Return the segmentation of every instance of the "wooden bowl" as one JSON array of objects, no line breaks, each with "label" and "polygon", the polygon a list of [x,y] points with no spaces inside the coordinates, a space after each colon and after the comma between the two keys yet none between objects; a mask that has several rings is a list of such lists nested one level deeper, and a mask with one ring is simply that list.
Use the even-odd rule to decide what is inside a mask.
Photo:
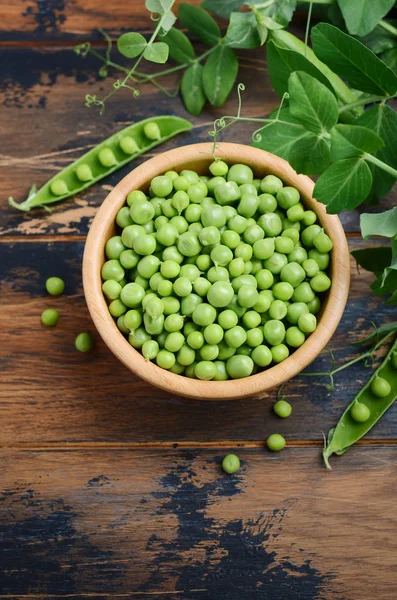
[{"label": "wooden bowl", "polygon": [[174,149],[158,155],[136,168],[116,185],[104,201],[92,223],[86,242],[83,261],[83,277],[84,291],[90,314],[99,333],[110,350],[134,373],[151,384],[174,394],[206,400],[233,399],[256,396],[290,379],[311,363],[330,340],[342,316],[347,299],[349,284],[349,253],[346,239],[339,217],[326,214],[325,206],[315,201],[312,196],[314,184],[308,177],[297,174],[285,160],[259,149],[244,145],[229,143],[220,143],[217,155],[229,164],[242,163],[250,165],[256,176],[261,178],[268,174],[279,176],[286,184],[296,187],[300,192],[306,206],[317,213],[319,222],[333,241],[331,268],[332,285],[324,300],[316,331],[308,337],[304,344],[282,363],[244,379],[215,382],[192,379],[166,371],[145,359],[138,351],[133,348],[119,331],[109,311],[101,289],[101,267],[105,260],[104,248],[107,240],[116,233],[115,218],[118,211],[124,204],[127,194],[134,189],[148,190],[148,184],[152,178],[169,170],[193,169],[202,174],[208,172],[208,166],[212,162],[211,143],[200,143]]}]

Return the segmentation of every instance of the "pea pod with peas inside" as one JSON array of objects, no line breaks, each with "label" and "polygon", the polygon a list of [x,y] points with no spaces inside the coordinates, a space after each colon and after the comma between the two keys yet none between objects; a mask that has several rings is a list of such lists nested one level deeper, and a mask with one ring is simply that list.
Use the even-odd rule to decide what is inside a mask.
[{"label": "pea pod with peas inside", "polygon": [[329,458],[332,454],[342,455],[355,443],[365,435],[377,422],[384,413],[393,403],[397,397],[397,338],[382,364],[375,372],[367,383],[346,409],[335,428],[330,430],[326,446],[323,451],[323,457],[326,467],[330,469]]},{"label": "pea pod with peas inside", "polygon": [[24,211],[29,211],[34,208],[48,205],[79,193],[126,164],[133,159],[177,134],[191,129],[192,125],[188,120],[174,116],[161,116],[154,118],[149,118],[128,126],[93,148],[53,177],[37,191],[33,185],[27,199],[19,205],[11,196],[8,203],[15,208]]}]

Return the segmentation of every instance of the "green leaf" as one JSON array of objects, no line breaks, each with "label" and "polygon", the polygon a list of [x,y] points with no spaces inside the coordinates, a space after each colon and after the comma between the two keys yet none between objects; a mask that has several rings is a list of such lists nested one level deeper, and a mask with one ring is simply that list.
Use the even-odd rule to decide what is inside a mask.
[{"label": "green leaf", "polygon": [[173,4],[173,0],[146,0],[145,2],[145,6],[147,10],[153,13],[162,14],[166,13],[168,11],[172,8]]},{"label": "green leaf", "polygon": [[330,83],[320,70],[301,54],[297,52],[279,47],[274,41],[267,42],[267,64],[269,76],[272,84],[275,90],[281,98],[288,89],[288,81],[291,74],[296,71],[303,71],[314,77],[326,86],[332,91],[334,91]]},{"label": "green leaf", "polygon": [[364,36],[373,30],[380,20],[390,11],[396,0],[337,0],[343,15],[348,31],[352,34],[360,36]]},{"label": "green leaf", "polygon": [[161,36],[163,37],[167,32],[171,30],[176,21],[176,17],[174,13],[170,11],[162,18],[161,29]]},{"label": "green leaf", "polygon": [[265,14],[263,16],[263,23],[269,30],[274,31],[279,30],[284,28],[283,25],[282,25],[278,23],[270,17]]},{"label": "green leaf", "polygon": [[[373,31],[361,39],[362,42],[376,54],[379,54],[396,46],[396,37],[391,33],[379,26],[377,26]],[[389,22],[394,26],[396,25],[396,21]]]},{"label": "green leaf", "polygon": [[143,55],[145,59],[152,62],[161,64],[165,63],[168,59],[169,49],[167,44],[163,42],[155,42],[150,45],[147,45],[144,51]]},{"label": "green leaf", "polygon": [[214,106],[221,106],[225,101],[230,93],[236,79],[238,70],[238,62],[235,54],[232,49],[222,45],[220,46],[211,53],[204,67],[203,78],[204,89],[209,102]]},{"label": "green leaf", "polygon": [[224,40],[225,45],[235,48],[252,49],[257,47],[261,44],[257,29],[257,24],[255,16],[252,12],[243,13],[237,12],[231,12],[230,21]]},{"label": "green leaf", "polygon": [[324,138],[313,133],[307,132],[306,136],[296,141],[291,148],[288,159],[290,163],[296,171],[307,175],[320,174],[330,165],[330,150],[328,145]]},{"label": "green leaf", "polygon": [[397,76],[370,50],[360,42],[329,24],[321,23],[312,28],[311,37],[314,51],[316,55],[340,76],[346,79],[352,87],[365,92],[382,96],[393,95],[397,89]]},{"label": "green leaf", "polygon": [[[385,146],[375,153],[376,158],[397,169],[397,112],[385,104],[378,104],[363,113],[355,122],[356,123],[374,131],[384,142]],[[394,184],[395,178],[391,175],[373,165],[370,165],[373,176],[373,192],[376,197],[380,198],[386,194]]]},{"label": "green leaf", "polygon": [[187,36],[180,30],[176,28],[172,28],[162,39],[169,47],[169,53],[172,59],[183,64],[189,64],[195,57],[195,52],[191,43]]},{"label": "green leaf", "polygon": [[327,205],[327,212],[331,214],[335,214],[339,213],[343,210],[351,210],[363,202],[368,195],[371,188],[372,180],[371,172],[366,162],[360,158],[348,158],[333,163],[319,178],[315,186],[313,196],[320,202]]},{"label": "green leaf", "polygon": [[381,54],[380,57],[385,63],[389,68],[395,72],[397,71],[397,46],[395,46],[395,47]]},{"label": "green leaf", "polygon": [[145,38],[139,33],[129,32],[131,33],[126,33],[120,36],[117,41],[117,46],[120,53],[125,56],[129,58],[133,58],[139,56],[143,52],[147,45]]},{"label": "green leaf", "polygon": [[199,115],[203,108],[206,102],[206,98],[203,86],[203,66],[198,63],[193,63],[184,73],[181,82],[181,92],[183,100],[187,110],[194,115]]},{"label": "green leaf", "polygon": [[258,34],[260,41],[260,45],[263,45],[266,41],[268,37],[268,28],[266,27],[264,15],[259,11],[256,11],[255,14],[256,26]]},{"label": "green leaf", "polygon": [[203,8],[223,18],[228,19],[231,13],[239,10],[242,5],[244,4],[244,0],[206,0],[200,4]]},{"label": "green leaf", "polygon": [[[265,9],[266,14],[278,23],[279,23],[285,27],[289,24],[291,20],[295,10],[297,2],[296,0],[274,0],[270,6]],[[257,4],[262,4],[262,0],[258,0]]]},{"label": "green leaf", "polygon": [[308,129],[316,133],[325,133],[334,127],[338,121],[338,105],[334,95],[330,92],[328,88],[310,75],[302,71],[296,71],[290,75],[288,86],[290,113],[296,118]]},{"label": "green leaf", "polygon": [[397,206],[389,210],[381,213],[363,213],[360,217],[360,224],[362,236],[365,240],[375,235],[391,238],[397,235]]},{"label": "green leaf", "polygon": [[331,153],[332,161],[336,161],[342,159],[360,155],[363,153],[368,153],[372,154],[384,146],[382,139],[374,132],[364,127],[357,125],[337,124],[331,131]]},{"label": "green leaf", "polygon": [[277,155],[289,161],[290,150],[297,141],[306,137],[308,133],[297,120],[290,115],[289,109],[282,109],[279,114],[279,120],[265,125],[264,127],[257,131],[253,138],[252,145]]},{"label": "green leaf", "polygon": [[221,32],[215,20],[205,11],[198,7],[184,3],[179,6],[178,17],[184,27],[185,27],[198,38],[207,45],[212,46],[216,45],[219,41],[221,37]]},{"label": "green leaf", "polygon": [[397,290],[397,270],[390,270],[386,278],[385,278],[383,274],[378,277],[375,282],[371,284],[371,288],[375,294],[380,295],[390,294],[390,293],[394,295],[394,297],[391,303],[394,303],[395,295],[395,291]]},{"label": "green leaf", "polygon": [[368,336],[364,338],[353,343],[353,345],[361,345],[377,341],[379,339],[389,333],[391,334],[397,331],[397,320],[386,324],[374,329]]},{"label": "green leaf", "polygon": [[368,248],[352,251],[351,254],[362,268],[375,274],[378,276],[391,264],[391,248],[384,246],[382,247]]}]

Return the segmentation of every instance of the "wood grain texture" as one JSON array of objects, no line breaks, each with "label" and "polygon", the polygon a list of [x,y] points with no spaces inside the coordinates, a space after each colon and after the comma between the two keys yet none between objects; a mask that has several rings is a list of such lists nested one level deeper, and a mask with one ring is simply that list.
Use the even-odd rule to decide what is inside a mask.
[{"label": "wood grain texture", "polygon": [[[277,428],[291,440],[322,440],[322,431],[327,431],[337,420],[342,410],[370,375],[362,364],[340,373],[337,379],[337,392],[327,392],[325,380],[296,378],[285,390],[294,407],[294,417],[280,422],[271,411],[275,396],[274,392],[261,398],[233,403],[217,402],[211,404],[183,399],[152,387],[135,376],[113,357],[97,335],[88,314],[82,292],[81,275],[82,243],[17,242],[11,245],[0,244],[2,256],[1,296],[7,309],[0,312],[0,330],[6,332],[0,350],[3,386],[0,408],[0,443],[7,445],[17,442],[132,442],[185,441],[260,440]],[[330,345],[341,364],[360,352],[349,344],[370,330],[372,320],[379,325],[393,319],[394,309],[381,303],[381,299],[368,292],[373,276],[363,271],[358,275],[352,259],[352,281],[349,300],[343,319]],[[370,434],[369,439],[394,439],[396,430],[397,407],[393,407]],[[82,355],[74,350],[74,338],[77,333],[88,329],[95,335],[96,349],[90,354]],[[45,279],[52,275],[62,276],[66,282],[65,296],[51,299],[44,292]],[[39,322],[41,311],[50,306],[58,307],[61,317],[55,329],[42,327]],[[326,370],[329,360],[328,354],[320,356],[310,370]],[[350,240],[350,248],[363,247],[355,240]],[[10,310],[13,324],[10,329]]]},{"label": "wood grain texture", "polygon": [[[108,103],[105,115],[100,117],[95,109],[83,106],[86,93],[102,95],[111,87],[111,77],[104,81],[98,75],[99,62],[93,57],[79,58],[70,47],[57,46],[32,49],[26,48],[0,48],[0,63],[4,65],[4,76],[0,84],[0,102],[2,106],[2,146],[0,150],[0,236],[69,235],[86,235],[97,208],[109,192],[130,170],[152,156],[182,145],[210,140],[208,133],[215,118],[235,114],[237,105],[236,95],[232,94],[224,106],[216,109],[208,106],[198,118],[188,115],[180,98],[169,98],[148,85],[142,86],[139,99],[133,99],[129,91],[118,92]],[[50,216],[42,208],[23,215],[8,205],[7,200],[10,195],[18,202],[25,199],[33,182],[39,187],[57,172],[104,139],[133,122],[160,114],[177,114],[193,121],[194,129],[190,132],[180,136],[155,149],[154,153],[144,155],[77,196],[54,206]],[[238,79],[247,86],[243,98],[243,112],[245,116],[258,117],[267,115],[277,106],[279,99],[271,88],[262,51],[242,53]],[[221,140],[249,144],[256,124],[235,124],[221,136]],[[341,219],[347,232],[359,232],[359,211],[343,212]],[[161,81],[169,91],[175,89],[178,80],[170,76]],[[382,208],[395,204],[397,196],[394,192],[382,202]],[[368,209],[375,212],[380,210],[379,205]]]},{"label": "wood grain texture", "polygon": [[394,600],[397,575],[394,567],[397,548],[394,532],[396,527],[394,466],[397,449],[355,448],[334,463],[334,470],[327,473],[321,464],[318,449],[287,449],[279,455],[270,454],[265,448],[239,451],[243,467],[237,476],[227,476],[219,469],[224,452],[208,450],[169,451],[3,452],[2,492],[0,496],[0,597],[9,599],[106,598],[169,598],[176,600],[250,600],[254,597],[278,600],[372,600],[380,593],[383,600]]}]

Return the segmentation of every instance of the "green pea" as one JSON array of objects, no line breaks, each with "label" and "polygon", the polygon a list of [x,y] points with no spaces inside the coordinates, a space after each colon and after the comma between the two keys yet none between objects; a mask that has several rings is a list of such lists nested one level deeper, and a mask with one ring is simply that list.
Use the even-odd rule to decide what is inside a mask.
[{"label": "green pea", "polygon": [[274,452],[276,452],[280,451],[285,448],[286,442],[284,438],[284,437],[279,434],[272,434],[267,438],[266,442],[268,449]]},{"label": "green pea", "polygon": [[127,206],[123,206],[118,212],[116,218],[116,222],[118,226],[124,229],[126,227],[133,224],[133,222],[130,215],[129,209]]},{"label": "green pea", "polygon": [[303,219],[302,220],[304,225],[307,227],[314,224],[316,222],[317,218],[317,216],[315,212],[310,210],[306,210],[304,213]]},{"label": "green pea", "polygon": [[92,337],[89,333],[85,332],[81,332],[83,333],[78,334],[76,338],[75,339],[75,348],[79,351],[84,353],[89,351],[92,349],[93,345],[93,341]]},{"label": "green pea", "polygon": [[272,274],[276,275],[280,273],[284,267],[288,264],[288,260],[285,255],[277,252],[274,252],[268,259],[264,260],[263,265],[265,269],[269,270]]},{"label": "green pea", "polygon": [[307,304],[314,299],[315,295],[312,288],[308,282],[303,282],[295,288],[294,293],[292,297],[293,302],[302,302]]},{"label": "green pea", "polygon": [[302,264],[302,266],[305,271],[307,276],[309,277],[313,277],[319,273],[319,266],[317,262],[313,259],[306,259]]},{"label": "green pea", "polygon": [[133,276],[135,277],[130,277],[130,279],[134,279],[135,283],[136,283],[142,287],[145,291],[149,289],[150,288],[149,284],[149,280],[146,279],[141,276],[142,275],[137,274]]},{"label": "green pea", "polygon": [[84,163],[79,165],[78,165],[76,169],[76,175],[79,180],[83,182],[87,182],[93,179],[94,175],[93,177],[92,171],[89,165]]},{"label": "green pea", "polygon": [[184,257],[179,251],[176,246],[171,246],[169,247],[164,249],[162,256],[163,261],[168,260],[172,260],[180,264],[184,261]]},{"label": "green pea", "polygon": [[132,331],[138,329],[142,323],[142,316],[140,312],[138,310],[134,309],[135,310],[130,310],[125,313],[124,316],[124,324],[126,328],[130,331]]},{"label": "green pea", "polygon": [[247,226],[247,219],[244,217],[240,215],[236,215],[228,219],[228,227],[229,229],[234,231],[240,235],[244,232]]},{"label": "green pea", "polygon": [[156,361],[157,365],[163,368],[168,370],[172,368],[174,365],[176,361],[175,355],[171,352],[164,349],[163,349],[158,352],[158,353],[156,357]]},{"label": "green pea", "polygon": [[289,352],[288,348],[285,344],[281,343],[274,346],[272,346],[271,351],[272,357],[274,362],[277,364],[283,361],[289,356]]},{"label": "green pea", "polygon": [[304,313],[299,316],[298,321],[298,326],[301,331],[307,334],[314,332],[317,326],[317,321],[316,317],[312,314],[308,313]]},{"label": "green pea", "polygon": [[223,311],[218,315],[218,322],[222,329],[225,330],[230,329],[238,324],[238,317],[235,312],[229,309],[227,309]]},{"label": "green pea", "polygon": [[213,307],[218,308],[222,308],[228,306],[231,301],[233,297],[234,293],[233,289],[230,283],[223,281],[217,281],[212,284],[208,291],[207,297],[209,302]]},{"label": "green pea", "polygon": [[214,378],[216,374],[216,367],[214,363],[209,361],[201,361],[196,364],[194,372],[196,377],[201,380],[210,380]]},{"label": "green pea", "polygon": [[[45,284],[46,290],[50,295],[55,296],[61,295],[64,291],[65,285],[64,281],[61,278],[57,277],[51,277],[47,279]],[[114,262],[112,261],[107,261],[110,262]],[[117,262],[119,265],[118,261],[114,261]],[[124,277],[124,273],[123,271],[123,275]],[[119,278],[122,279],[122,277]]]},{"label": "green pea", "polygon": [[259,225],[255,224],[246,228],[246,229],[243,235],[243,238],[245,242],[251,245],[253,245],[264,238],[264,231]]},{"label": "green pea", "polygon": [[303,230],[301,234],[301,239],[304,246],[308,248],[312,248],[314,244],[314,238],[320,233],[322,233],[322,230],[320,226],[316,224],[313,224]]},{"label": "green pea", "polygon": [[268,193],[264,193],[259,196],[258,212],[261,214],[269,213],[273,213],[277,208],[277,202],[274,196]]},{"label": "green pea", "polygon": [[266,175],[262,180],[260,184],[260,189],[263,193],[275,195],[283,186],[283,183],[278,177],[271,175]]},{"label": "green pea", "polygon": [[[209,255],[203,254],[199,255],[196,262],[196,266],[203,272],[207,271],[210,267],[212,263],[212,262]],[[230,269],[230,264],[229,267]]]},{"label": "green pea", "polygon": [[231,357],[232,356],[236,353],[236,348],[232,348],[227,345],[225,341],[221,341],[218,345],[219,352],[218,357],[219,360],[224,361]]},{"label": "green pea", "polygon": [[240,305],[245,308],[249,308],[253,307],[256,303],[259,295],[255,285],[242,285],[238,291],[238,301]]},{"label": "green pea", "polygon": [[216,367],[216,373],[214,377],[214,381],[224,381],[229,379],[229,377],[226,368],[226,364],[224,361],[218,360],[214,363]]},{"label": "green pea", "polygon": [[127,311],[127,307],[120,298],[117,298],[110,303],[108,308],[111,315],[115,317],[119,317]]},{"label": "green pea", "polygon": [[271,363],[273,359],[272,354],[270,350],[267,346],[263,345],[259,345],[252,350],[251,357],[256,365],[262,368],[267,366]]},{"label": "green pea", "polygon": [[329,289],[331,285],[331,280],[325,273],[321,272],[316,275],[310,280],[310,285],[312,289],[316,292],[324,292]]},{"label": "green pea", "polygon": [[228,266],[228,269],[231,277],[234,278],[244,273],[245,267],[245,263],[242,257],[238,257],[240,258],[236,258],[232,259]]},{"label": "green pea", "polygon": [[136,153],[139,152],[139,147],[136,141],[130,136],[126,135],[121,138],[119,142],[119,145],[122,151],[126,154],[131,155]]},{"label": "green pea", "polygon": [[286,342],[290,347],[297,348],[303,344],[305,340],[305,336],[301,329],[295,326],[287,328],[285,338]]},{"label": "green pea", "polygon": [[[258,327],[261,321],[261,317],[259,313],[254,310],[250,310],[252,311],[248,311],[243,315],[242,320],[243,324],[246,329],[252,329]],[[218,323],[219,321],[219,316],[218,318]]]},{"label": "green pea", "polygon": [[302,247],[298,245],[296,245],[293,250],[289,255],[288,253],[288,261],[297,263],[301,265],[307,259],[308,255],[306,250]]},{"label": "green pea", "polygon": [[186,367],[185,372],[185,376],[191,378],[195,379],[196,377],[195,372],[195,368],[197,364],[198,363],[194,362],[192,364]]},{"label": "green pea", "polygon": [[200,277],[193,284],[194,291],[200,296],[204,297],[205,296],[206,296],[211,286],[211,282],[204,278]]},{"label": "green pea", "polygon": [[216,323],[206,326],[203,333],[206,342],[211,345],[217,345],[223,338],[224,333],[222,327]]},{"label": "green pea", "polygon": [[68,187],[65,181],[61,179],[58,178],[51,183],[50,188],[51,192],[56,196],[61,196],[67,194],[69,191]]},{"label": "green pea", "polygon": [[277,202],[283,209],[287,210],[293,206],[299,203],[300,195],[298,190],[289,186],[287,186],[278,190],[277,195]]},{"label": "green pea", "polygon": [[146,196],[142,191],[138,190],[133,190],[135,191],[130,192],[127,197],[127,202],[128,206],[130,206],[137,200],[143,201],[148,199],[147,198]]},{"label": "green pea", "polygon": [[192,349],[197,350],[201,348],[204,344],[204,337],[202,333],[198,331],[192,331],[187,337],[187,343]]},{"label": "green pea", "polygon": [[177,243],[177,247],[179,251],[183,256],[190,257],[194,256],[200,253],[202,247],[196,234],[190,231],[186,231],[180,235]]},{"label": "green pea", "polygon": [[222,469],[228,474],[233,474],[237,472],[240,468],[240,461],[238,457],[234,454],[229,454],[223,458],[222,463]]},{"label": "green pea", "polygon": [[371,384],[371,389],[372,393],[378,397],[383,398],[389,395],[391,391],[391,386],[389,382],[384,378],[377,376],[373,380]]},{"label": "green pea", "polygon": [[208,192],[207,186],[204,182],[200,181],[189,186],[187,190],[187,194],[191,203],[199,203],[207,196]]},{"label": "green pea", "polygon": [[43,311],[41,316],[41,320],[44,326],[55,326],[57,323],[59,319],[59,314],[57,310],[52,308],[48,308]]},{"label": "green pea", "polygon": [[144,125],[143,130],[146,137],[151,140],[159,140],[161,137],[161,132],[159,126],[156,122],[149,122]]},{"label": "green pea", "polygon": [[287,217],[289,221],[296,222],[302,220],[304,216],[305,211],[303,205],[302,206],[301,202],[290,207],[287,211]]},{"label": "green pea", "polygon": [[278,400],[273,406],[273,410],[275,414],[281,418],[287,418],[291,415],[292,411],[292,407],[291,406],[287,401],[283,400]]},{"label": "green pea", "polygon": [[173,296],[169,296],[171,297],[164,297],[162,300],[164,307],[164,314],[168,315],[176,313],[180,310],[181,305],[179,300]]},{"label": "green pea", "polygon": [[264,337],[263,333],[261,329],[257,327],[250,329],[247,332],[247,342],[248,346],[252,347],[256,347],[262,345],[264,338]]},{"label": "green pea", "polygon": [[122,238],[119,236],[114,236],[106,242],[105,248],[105,252],[108,259],[119,259],[121,254],[126,248],[122,241]]},{"label": "green pea", "polygon": [[125,326],[124,321],[124,314],[118,317],[116,322],[117,324],[117,326],[120,332],[124,334],[129,334],[130,332],[130,330]]},{"label": "green pea", "polygon": [[226,181],[228,182],[221,183],[215,187],[214,192],[215,197],[218,204],[222,206],[225,205],[230,204],[239,199],[241,195],[241,192],[236,182],[232,181]]},{"label": "green pea", "polygon": [[287,306],[285,302],[279,299],[275,299],[277,300],[272,301],[270,305],[268,313],[270,318],[278,321],[282,319],[286,316],[287,312]]},{"label": "green pea", "polygon": [[350,410],[350,414],[353,420],[359,423],[363,423],[367,421],[371,415],[370,410],[365,404],[357,401],[353,405]]},{"label": "green pea", "polygon": [[318,263],[320,271],[325,271],[328,267],[329,265],[330,257],[328,253],[322,253],[320,252],[316,249],[311,249],[308,254],[309,258],[314,260]]},{"label": "green pea", "polygon": [[321,253],[327,253],[331,251],[333,247],[333,244],[331,240],[328,235],[327,235],[323,232],[319,232],[313,239],[313,244],[316,249]]},{"label": "green pea", "polygon": [[[243,193],[241,197],[239,204],[237,208],[237,212],[241,215],[247,218],[252,217],[256,212],[258,208],[259,204],[259,197],[255,194]],[[241,194],[241,188],[240,191]]]},{"label": "green pea", "polygon": [[102,290],[105,296],[110,300],[114,300],[118,298],[119,298],[122,288],[122,287],[119,282],[118,282],[114,280],[105,280],[102,286]]},{"label": "green pea", "polygon": [[148,235],[138,235],[135,239],[133,243],[133,250],[138,254],[142,256],[147,256],[153,254],[155,250],[156,246],[156,241],[154,236]]},{"label": "green pea", "polygon": [[209,167],[209,169],[211,173],[214,177],[222,177],[227,174],[227,173],[229,169],[228,165],[223,161],[219,159],[216,159]]},{"label": "green pea", "polygon": [[273,213],[266,213],[261,215],[257,222],[259,226],[263,229],[267,237],[276,237],[280,235],[283,229],[283,225],[281,219],[277,214]]},{"label": "green pea", "polygon": [[234,355],[227,360],[226,367],[227,371],[229,375],[232,379],[238,379],[247,377],[251,375],[254,368],[254,363],[251,357],[242,355]]},{"label": "green pea", "polygon": [[134,308],[140,305],[145,295],[145,291],[143,287],[137,283],[133,282],[126,285],[123,288],[120,295],[121,300],[127,307]]},{"label": "green pea", "polygon": [[200,350],[199,349],[199,354],[200,358],[206,361],[213,361],[218,357],[219,353],[219,349],[218,345],[204,344]]},{"label": "green pea", "polygon": [[155,212],[153,205],[149,201],[145,200],[137,199],[131,204],[130,211],[130,215],[133,221],[138,225],[142,225],[153,219]]},{"label": "green pea", "polygon": [[272,288],[273,293],[276,299],[281,300],[285,302],[291,299],[294,292],[294,287],[290,283],[281,281],[281,282],[275,284]]},{"label": "green pea", "polygon": [[246,342],[247,337],[247,333],[241,326],[237,325],[237,326],[231,328],[225,332],[224,337],[225,341],[228,346],[233,348],[237,348]]},{"label": "green pea", "polygon": [[285,337],[285,327],[281,320],[271,319],[265,323],[264,328],[264,335],[267,342],[272,346],[276,346],[282,343]]},{"label": "green pea", "polygon": [[110,167],[114,166],[117,162],[117,160],[113,152],[110,148],[104,148],[99,151],[98,156],[99,162],[105,167]]},{"label": "green pea", "polygon": [[216,316],[216,309],[209,304],[203,303],[197,306],[194,310],[192,317],[193,321],[198,325],[204,327],[211,324],[215,322]]},{"label": "green pea", "polygon": [[239,234],[238,233],[232,230],[225,230],[222,234],[221,238],[222,244],[227,246],[227,247],[231,249],[235,249],[239,244],[241,241]]},{"label": "green pea", "polygon": [[179,351],[177,355],[177,359],[180,364],[185,367],[190,365],[194,363],[195,361],[195,352],[192,348],[185,344],[184,344]]},{"label": "green pea", "polygon": [[153,340],[148,340],[143,344],[142,349],[142,353],[145,359],[149,361],[154,359],[157,355],[160,349],[159,350],[159,345],[157,341]]},{"label": "green pea", "polygon": [[176,295],[180,297],[184,297],[189,295],[192,291],[192,284],[187,277],[180,277],[175,280],[175,281],[173,285],[173,288]]}]

